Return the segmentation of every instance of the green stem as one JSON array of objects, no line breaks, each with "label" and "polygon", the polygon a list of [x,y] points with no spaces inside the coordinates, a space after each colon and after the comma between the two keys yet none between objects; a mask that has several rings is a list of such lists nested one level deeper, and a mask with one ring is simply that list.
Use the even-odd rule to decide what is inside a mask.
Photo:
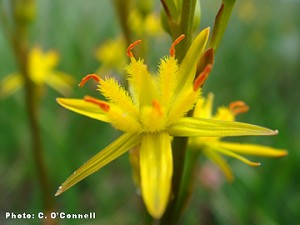
[{"label": "green stem", "polygon": [[[35,84],[31,80],[28,71],[28,54],[29,50],[28,31],[27,24],[13,17],[13,29],[7,29],[5,30],[12,32],[7,36],[12,37],[8,40],[10,41],[16,57],[17,62],[24,81],[25,93],[25,100],[32,143],[32,151],[34,159],[34,163],[36,167],[37,176],[39,185],[41,190],[45,213],[52,211],[54,208],[54,196],[51,191],[50,184],[44,160],[42,145],[41,134],[38,119],[38,95],[36,92],[37,90]],[[14,10],[16,6],[17,2],[13,0],[11,7],[12,10]],[[56,221],[52,221],[52,224],[57,224]],[[13,16],[15,12],[11,12]],[[47,221],[44,222],[47,224]]]},{"label": "green stem", "polygon": [[20,46],[17,46],[16,48],[18,52],[18,59],[20,70],[23,75],[23,78],[25,82],[25,99],[27,110],[29,124],[32,143],[32,147],[34,162],[36,169],[39,185],[41,189],[42,193],[43,204],[45,209],[50,212],[54,207],[53,194],[51,193],[50,184],[48,177],[47,171],[44,160],[44,156],[42,147],[41,134],[38,121],[38,111],[36,87],[34,85],[31,80],[29,80],[27,75],[27,70],[25,64],[27,61],[27,51]]},{"label": "green stem", "polygon": [[[184,137],[174,137],[172,144],[173,165],[172,190],[172,197],[169,203],[166,211],[160,221],[160,225],[173,225],[177,224],[179,220],[181,215],[176,215],[177,211],[176,210],[181,193],[181,185],[185,163],[185,158],[188,138]],[[172,36],[173,40],[177,38],[181,34],[185,34],[185,38],[183,40],[180,44],[176,46],[176,56],[179,62],[182,61],[192,42],[192,29],[195,10],[196,0],[186,0],[182,2],[182,7],[180,24],[179,29],[175,34],[178,36]],[[171,33],[174,34],[174,32]]]},{"label": "green stem", "polygon": [[193,28],[195,10],[196,4],[196,0],[183,0],[182,3],[182,9],[181,13],[180,26],[176,37],[173,37],[174,40],[182,34],[185,34],[185,37],[180,44],[176,46],[176,57],[178,58],[179,62],[181,62],[185,55],[192,42]]},{"label": "green stem", "polygon": [[121,0],[115,0],[113,1],[115,10],[118,16],[120,25],[122,30],[122,32],[126,41],[127,46],[128,46],[132,43],[132,39],[131,32],[128,25],[128,19],[130,11],[131,1],[131,0],[127,1]]},{"label": "green stem", "polygon": [[214,27],[213,29],[211,38],[208,46],[210,47],[208,48],[214,48],[215,51],[218,47],[226,29],[231,15],[232,10],[234,6],[236,0],[223,0],[222,4],[215,19]]},{"label": "green stem", "polygon": [[200,151],[196,151],[188,150],[186,153],[184,172],[180,188],[180,195],[179,195],[175,210],[175,218],[177,215],[176,221],[178,221],[183,214],[185,210],[189,204],[194,188],[195,177],[196,173],[198,158]]}]

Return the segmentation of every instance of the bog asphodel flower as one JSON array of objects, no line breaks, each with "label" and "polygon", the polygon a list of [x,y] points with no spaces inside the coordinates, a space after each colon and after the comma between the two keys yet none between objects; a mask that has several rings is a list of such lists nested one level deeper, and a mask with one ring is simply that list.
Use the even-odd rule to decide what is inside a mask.
[{"label": "bog asphodel flower", "polygon": [[[243,155],[249,155],[267,157],[282,157],[287,155],[287,151],[282,149],[277,149],[267,146],[252,144],[229,142],[221,140],[221,137],[195,137],[189,139],[189,146],[192,150],[197,151],[201,150],[205,155],[218,165],[226,177],[228,181],[232,181],[234,177],[233,176],[231,169],[227,162],[221,157],[221,154],[237,159],[251,166],[259,166],[261,163],[253,162],[242,156]],[[197,102],[195,107],[193,116],[196,118],[202,118],[219,120],[228,121],[234,121],[236,116],[241,113],[248,111],[249,107],[245,103],[241,101],[237,101],[233,102],[227,107],[219,107],[215,116],[212,112],[213,102],[214,95],[210,93],[207,98],[200,98]]]},{"label": "bog asphodel flower", "polygon": [[125,55],[121,50],[124,49],[124,51],[126,50],[126,46],[124,38],[120,37],[119,36],[116,40],[111,39],[105,42],[96,50],[96,54],[95,55],[101,66],[97,69],[96,73],[99,74],[104,74],[108,72],[109,71],[113,70],[117,72],[121,72],[123,70],[127,63],[127,59]]},{"label": "bog asphodel flower", "polygon": [[[74,81],[72,76],[60,71],[55,70],[59,60],[59,56],[56,51],[51,50],[47,52],[43,52],[40,47],[35,47],[29,52],[28,61],[28,74],[33,83],[39,86],[46,84],[54,89],[60,93],[64,95],[68,93],[72,90],[72,85]],[[0,96],[3,98],[9,96],[23,86],[24,80],[20,73],[12,73],[7,76],[2,80],[0,82]]]},{"label": "bog asphodel flower", "polygon": [[160,15],[155,13],[150,13],[145,16],[139,10],[135,9],[132,9],[130,13],[128,20],[128,24],[131,24],[130,29],[138,36],[143,36],[141,35],[150,36],[157,36],[163,32],[160,22]]},{"label": "bog asphodel flower", "polygon": [[209,27],[198,34],[188,51],[185,57],[179,65],[175,56],[175,46],[183,39],[184,35],[175,40],[170,49],[170,55],[161,59],[157,75],[153,75],[149,73],[142,59],[136,59],[131,51],[141,41],[136,41],[128,47],[127,53],[131,61],[130,65],[126,68],[129,91],[120,86],[114,78],[101,78],[93,73],[82,79],[80,86],[90,79],[98,81],[98,90],[108,100],[104,101],[88,96],[83,99],[69,99],[61,98],[57,99],[59,104],[70,110],[101,121],[111,123],[113,127],[123,132],[121,136],[89,160],[65,181],[59,188],[55,195],[59,195],[83,179],[131,149],[139,148],[140,180],[141,194],[147,209],[154,218],[160,218],[164,212],[171,194],[171,180],[173,172],[173,164],[171,146],[171,136],[192,137],[196,136],[209,137],[251,135],[275,135],[277,131],[250,124],[219,120],[185,117],[186,113],[193,108],[200,95],[200,87],[211,68],[211,64],[207,66],[201,74],[195,80],[196,67],[199,59],[205,48],[209,34]]}]

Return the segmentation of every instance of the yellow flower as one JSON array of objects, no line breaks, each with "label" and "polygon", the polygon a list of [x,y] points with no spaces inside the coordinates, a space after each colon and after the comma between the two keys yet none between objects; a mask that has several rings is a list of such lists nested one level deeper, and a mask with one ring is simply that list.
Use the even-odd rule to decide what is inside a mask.
[{"label": "yellow flower", "polygon": [[[56,71],[55,68],[58,63],[59,58],[58,54],[54,51],[49,51],[44,54],[39,47],[35,47],[29,52],[28,61],[28,73],[31,79],[36,85],[40,86],[46,84],[50,86],[54,89],[62,94],[69,93],[72,89],[73,78],[69,75],[59,71]],[[1,98],[5,98],[13,93],[23,86],[24,82],[22,75],[19,73],[12,73],[0,81],[0,94]]]},{"label": "yellow flower", "polygon": [[133,9],[130,13],[130,15],[128,19],[128,24],[130,24],[130,29],[138,36],[144,35],[149,37],[150,36],[157,36],[162,33],[162,28],[160,24],[160,15],[155,13],[150,13],[145,16],[139,10],[135,9]]},{"label": "yellow flower", "polygon": [[129,85],[129,92],[120,86],[114,78],[108,78],[102,79],[94,74],[87,75],[81,82],[80,87],[89,79],[95,79],[98,83],[98,89],[108,101],[102,101],[87,95],[84,99],[67,99],[61,98],[57,99],[58,103],[68,109],[92,118],[106,122],[111,123],[113,127],[124,132],[121,136],[89,160],[65,181],[59,188],[55,195],[59,195],[83,179],[131,149],[139,148],[140,186],[143,199],[150,214],[155,218],[160,218],[165,211],[171,192],[171,180],[173,172],[173,164],[171,146],[171,136],[178,136],[186,137],[193,136],[217,136],[262,135],[273,135],[278,133],[269,129],[249,124],[227,121],[223,121],[185,117],[186,113],[193,108],[195,103],[199,97],[202,77],[198,78],[194,81],[197,63],[206,46],[209,34],[209,27],[198,34],[180,65],[178,65],[175,55],[175,45],[181,41],[184,35],[180,36],[172,45],[170,49],[170,56],[161,59],[157,75],[150,74],[142,59],[136,60],[131,51],[140,41],[135,42],[128,47],[127,54],[130,58],[131,62],[127,69],[127,78]]},{"label": "yellow flower", "polygon": [[[239,154],[260,156],[269,157],[281,157],[286,155],[288,153],[284,150],[280,149],[276,149],[266,146],[250,144],[246,144],[222,141],[219,137],[198,137],[189,139],[189,145],[192,150],[197,150],[201,149],[203,153],[220,167],[229,182],[233,180],[233,175],[229,165],[227,163],[219,154],[223,154],[237,159],[251,166],[259,166],[261,163],[252,162]],[[229,107],[219,107],[215,116],[212,114],[213,94],[209,94],[206,99],[202,98],[198,100],[194,110],[194,118],[203,118],[219,120],[226,121],[234,121],[237,114],[242,113],[248,111],[249,108],[244,102],[238,101],[231,103]],[[224,137],[227,136],[224,132]]]},{"label": "yellow flower", "polygon": [[127,63],[127,59],[121,50],[126,49],[126,45],[124,39],[120,37],[118,39],[114,40],[109,40],[104,43],[96,50],[96,57],[101,64],[101,67],[97,70],[96,74],[104,74],[113,69],[117,72],[121,72],[121,70],[123,70]]}]

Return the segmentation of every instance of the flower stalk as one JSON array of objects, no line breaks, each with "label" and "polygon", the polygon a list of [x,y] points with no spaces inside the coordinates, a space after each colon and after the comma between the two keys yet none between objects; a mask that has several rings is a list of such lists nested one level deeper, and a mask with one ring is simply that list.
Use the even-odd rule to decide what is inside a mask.
[{"label": "flower stalk", "polygon": [[[167,16],[169,26],[173,40],[181,34],[185,34],[185,37],[181,44],[176,46],[176,50],[179,62],[181,62],[188,50],[191,44],[192,40],[193,31],[193,27],[195,12],[196,0],[192,0],[182,1],[181,10],[176,9],[175,1],[169,0],[161,0],[164,9]],[[177,224],[181,216],[180,215],[182,205],[179,203],[184,200],[179,201],[180,197],[182,198],[181,189],[181,185],[185,164],[186,150],[188,141],[188,137],[174,137],[172,144],[173,163],[172,192],[172,200],[171,198],[166,211],[160,221],[160,225],[169,224]],[[179,17],[180,19],[177,26],[174,26],[174,21],[178,20]],[[181,11],[181,14],[179,15],[178,11]]]},{"label": "flower stalk", "polygon": [[[177,224],[191,195],[193,185],[191,180],[194,180],[193,171],[197,161],[193,159],[195,155],[186,153],[188,138],[184,137],[175,137],[172,144],[173,158],[174,170],[172,182],[173,198],[170,202],[166,212],[161,220],[161,224]],[[196,1],[192,0],[182,1],[181,9],[179,11],[176,7],[175,1],[171,0],[161,0],[167,19],[169,32],[173,39],[180,34],[185,33],[186,37],[182,44],[177,46],[178,57],[179,61],[184,57],[192,41],[193,28],[195,17],[195,13]],[[224,34],[235,2],[235,0],[223,0],[221,7],[216,17],[215,22],[210,41],[208,45],[207,50],[199,61],[196,75],[203,71],[209,69],[209,71],[203,79],[201,86],[203,85],[211,69],[214,59],[214,54]],[[187,116],[191,116],[194,112],[190,111]],[[198,157],[199,153],[196,154]]]},{"label": "flower stalk", "polygon": [[132,4],[131,0],[127,1],[119,0],[113,0],[114,7],[119,19],[119,21],[122,31],[124,38],[126,42],[127,46],[132,42],[132,35],[128,25],[128,21],[130,10],[131,2]]},{"label": "flower stalk", "polygon": [[[39,123],[39,95],[36,86],[30,78],[28,66],[29,52],[28,27],[35,17],[35,7],[36,2],[33,0],[29,0],[23,1],[17,0],[10,3],[12,19],[11,28],[9,25],[9,15],[5,13],[3,8],[1,14],[3,18],[5,18],[3,26],[6,27],[7,35],[13,49],[20,72],[24,81],[26,110],[28,115],[28,121],[32,144],[32,151],[34,162],[36,169],[38,182],[40,186],[44,208],[46,213],[54,209],[54,199],[51,193],[50,183],[44,159],[41,134]],[[57,223],[54,219],[53,224]]]}]

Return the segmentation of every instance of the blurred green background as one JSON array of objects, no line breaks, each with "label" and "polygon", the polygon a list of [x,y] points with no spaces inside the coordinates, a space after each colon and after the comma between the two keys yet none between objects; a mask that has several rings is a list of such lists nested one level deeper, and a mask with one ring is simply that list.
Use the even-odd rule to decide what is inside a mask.
[{"label": "blurred green background", "polygon": [[[228,159],[233,168],[236,178],[233,183],[228,183],[219,177],[218,186],[212,189],[203,185],[201,174],[205,167],[212,167],[205,159],[200,160],[199,178],[196,182],[196,191],[181,224],[260,225],[297,225],[300,221],[300,85],[300,0],[288,0],[262,1],[256,0],[238,0],[224,38],[215,58],[215,66],[204,89],[204,93],[215,92],[216,105],[226,105],[235,100],[244,100],[250,107],[250,111],[237,119],[241,121],[257,124],[279,130],[279,136],[236,138],[232,140],[264,144],[288,150],[289,156],[279,159],[254,159],[263,163],[260,168],[251,168],[237,161]],[[61,59],[58,69],[73,75],[78,83],[85,74],[94,72],[100,65],[95,56],[96,49],[105,41],[120,35],[120,27],[111,1],[105,0],[80,1],[38,0],[38,12],[36,20],[30,29],[31,43],[42,46],[43,49],[55,49],[60,53]],[[41,195],[36,178],[36,171],[31,150],[31,144],[24,99],[24,89],[7,98],[0,101],[0,208],[1,213],[0,224],[41,224],[41,220],[13,220],[5,219],[5,212],[26,213],[35,213],[43,211]],[[40,120],[46,164],[50,176],[53,195],[60,184],[76,169],[92,156],[116,138],[120,134],[108,125],[71,112],[59,106],[54,99],[61,95],[47,87],[40,108]],[[124,155],[55,199],[57,204],[57,211],[71,213],[96,212],[96,220],[60,220],[58,224],[143,224],[145,216],[142,203],[131,178],[131,172],[128,155]],[[0,79],[17,70],[16,62],[6,37],[1,27],[0,32]],[[172,40],[165,34],[151,39],[147,61],[149,67],[155,69],[159,58],[167,54]],[[218,10],[221,2],[215,1],[201,1],[202,15],[201,28],[213,25],[214,16]],[[91,85],[81,89],[74,85],[74,93],[70,97],[81,97],[87,94],[98,96]],[[157,1],[157,12],[161,9]]]}]

